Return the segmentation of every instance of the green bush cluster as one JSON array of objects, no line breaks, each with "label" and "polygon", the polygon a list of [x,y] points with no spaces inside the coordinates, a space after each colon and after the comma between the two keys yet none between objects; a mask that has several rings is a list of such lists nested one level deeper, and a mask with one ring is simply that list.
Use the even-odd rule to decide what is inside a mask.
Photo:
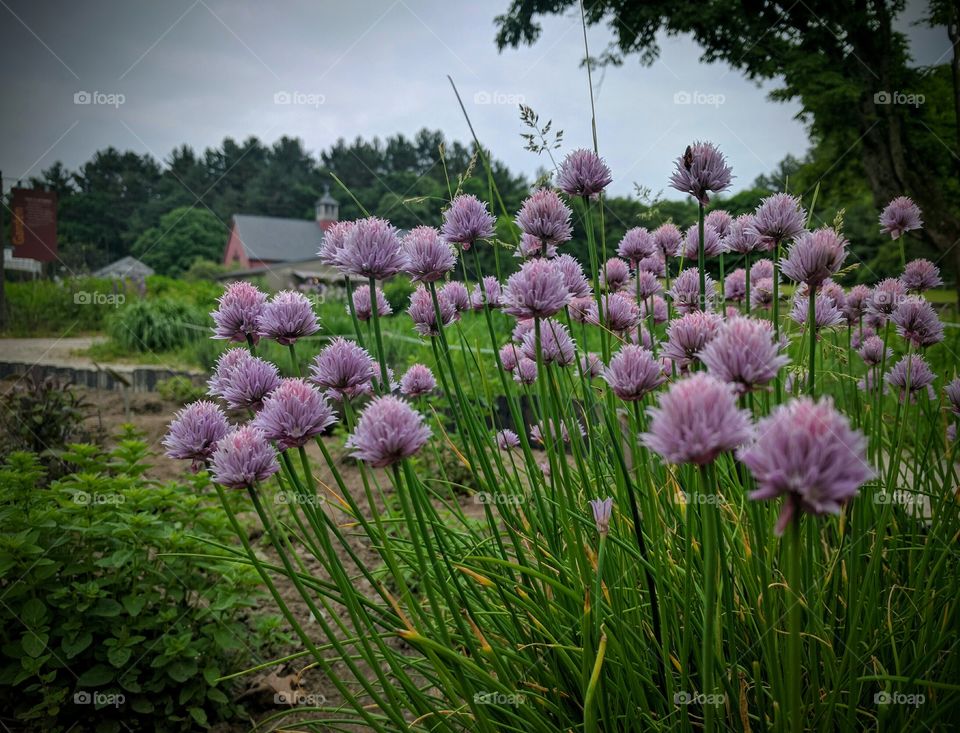
[{"label": "green bush cluster", "polygon": [[213,546],[230,543],[231,533],[223,513],[208,496],[206,473],[198,474],[189,485],[153,481],[144,477],[150,455],[144,443],[129,430],[109,453],[89,444],[72,444],[66,457],[76,471],[51,483],[35,453],[13,452],[0,469],[0,571],[3,602],[0,606],[0,710],[30,730],[175,731],[196,729],[235,713],[231,692],[217,679],[245,661],[252,634],[245,620],[255,594],[256,581],[247,568],[232,562]]},{"label": "green bush cluster", "polygon": [[111,339],[123,348],[132,352],[153,352],[168,351],[180,348],[208,330],[197,325],[205,319],[205,314],[197,307],[181,300],[158,298],[131,303],[110,316],[106,323],[106,330]]}]

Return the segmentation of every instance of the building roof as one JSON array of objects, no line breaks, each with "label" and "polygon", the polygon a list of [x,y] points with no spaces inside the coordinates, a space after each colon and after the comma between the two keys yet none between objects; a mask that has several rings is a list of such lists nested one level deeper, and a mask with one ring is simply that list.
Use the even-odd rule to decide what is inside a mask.
[{"label": "building roof", "polygon": [[124,278],[138,278],[150,276],[154,274],[154,269],[135,258],[131,256],[126,256],[94,272],[92,276],[103,278],[109,277]]},{"label": "building roof", "polygon": [[286,262],[307,260],[315,257],[323,240],[324,232],[314,220],[308,220],[237,214],[233,218],[237,233],[249,258],[269,262]]},{"label": "building roof", "polygon": [[292,274],[301,279],[316,278],[326,282],[343,282],[345,275],[335,268],[323,263],[316,256],[296,261],[290,261],[244,270],[233,270],[222,274],[217,277],[221,280],[242,279],[269,274],[286,273]]}]

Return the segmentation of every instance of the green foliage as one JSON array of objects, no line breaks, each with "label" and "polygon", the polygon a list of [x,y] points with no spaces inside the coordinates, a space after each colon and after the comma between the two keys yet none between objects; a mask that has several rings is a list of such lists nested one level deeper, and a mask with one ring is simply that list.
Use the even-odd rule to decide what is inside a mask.
[{"label": "green foliage", "polygon": [[157,382],[156,389],[163,399],[181,404],[186,404],[202,398],[206,395],[206,388],[195,384],[190,378],[182,375],[177,375]]},{"label": "green foliage", "polygon": [[219,262],[209,259],[204,259],[199,257],[194,260],[190,266],[183,274],[183,278],[188,281],[217,281],[218,278],[231,270]]},{"label": "green foliage", "polygon": [[11,580],[3,583],[0,707],[23,728],[48,731],[83,730],[114,731],[179,731],[203,727],[234,712],[230,691],[216,680],[245,659],[242,650],[250,647],[250,632],[243,619],[255,593],[255,580],[247,569],[226,559],[198,559],[198,553],[211,553],[209,542],[229,543],[230,531],[222,511],[214,508],[208,493],[206,474],[198,474],[189,485],[144,479],[149,454],[145,444],[129,430],[108,454],[89,444],[72,445],[67,457],[77,471],[51,484],[37,455],[26,452],[10,453],[0,471],[0,575]]},{"label": "green foliage", "polygon": [[8,313],[8,328],[3,334],[14,337],[34,337],[53,334],[74,336],[102,329],[108,315],[124,305],[118,296],[123,294],[123,302],[137,298],[136,290],[127,283],[108,279],[86,278],[76,278],[61,282],[38,280],[5,283]]},{"label": "green foliage", "polygon": [[415,290],[413,283],[406,277],[394,277],[383,285],[384,296],[390,305],[393,313],[399,313],[405,311],[409,306],[409,300],[410,296]]},{"label": "green foliage", "polygon": [[79,396],[66,384],[54,377],[40,378],[32,372],[19,380],[4,396],[0,408],[0,453],[6,454],[18,450],[32,451],[40,456],[47,471],[58,474],[63,468],[61,457],[67,445],[72,442],[98,440],[102,437],[99,426],[85,424],[92,411],[92,406]]},{"label": "green foliage", "polygon": [[191,207],[181,207],[164,214],[160,219],[158,225],[143,232],[133,244],[132,253],[162,275],[177,276],[189,269],[197,259],[215,260],[222,254],[228,232],[214,214],[204,209]]},{"label": "green foliage", "polygon": [[205,314],[195,307],[180,300],[162,299],[138,301],[116,312],[107,320],[107,332],[113,341],[132,352],[158,352],[176,349],[195,339],[204,331],[198,324],[204,322]]}]

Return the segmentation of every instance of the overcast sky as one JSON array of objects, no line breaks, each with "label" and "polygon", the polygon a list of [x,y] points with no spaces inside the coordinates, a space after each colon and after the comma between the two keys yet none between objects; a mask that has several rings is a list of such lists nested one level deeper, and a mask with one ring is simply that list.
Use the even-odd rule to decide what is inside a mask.
[{"label": "overcast sky", "polygon": [[[579,16],[547,17],[540,41],[532,47],[496,52],[494,18],[509,1],[393,0],[234,2],[227,0],[90,0],[54,3],[43,0],[0,0],[0,64],[4,71],[3,103],[0,107],[0,166],[6,179],[29,178],[59,159],[72,169],[109,144],[162,158],[184,141],[198,149],[219,144],[226,135],[241,139],[253,134],[269,144],[284,134],[300,137],[315,154],[340,137],[410,135],[423,127],[442,129],[449,139],[467,140],[469,132],[445,76],[450,74],[458,85],[481,141],[514,170],[532,176],[545,161],[523,149],[517,103],[522,101],[565,131],[565,150],[590,145],[590,112]],[[734,165],[736,187],[748,186],[758,174],[769,172],[787,153],[803,154],[808,141],[793,104],[773,104],[765,98],[771,86],[757,87],[728,66],[700,64],[698,48],[687,38],[664,39],[660,62],[645,68],[633,58],[594,77],[600,149],[614,171],[614,193],[629,194],[635,183],[664,190],[673,160],[696,137],[719,143]],[[909,28],[914,56],[919,63],[946,62],[949,43],[944,29]],[[611,37],[604,26],[590,30],[591,51],[601,51]],[[920,17],[919,9],[910,8],[905,21]]]}]

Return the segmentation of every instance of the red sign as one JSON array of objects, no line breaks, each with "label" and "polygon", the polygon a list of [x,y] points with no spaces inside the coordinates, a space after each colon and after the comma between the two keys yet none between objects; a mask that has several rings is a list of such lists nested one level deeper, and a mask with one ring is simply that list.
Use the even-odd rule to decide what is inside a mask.
[{"label": "red sign", "polygon": [[17,188],[12,188],[12,206],[11,241],[14,248],[14,256],[32,259],[43,262],[50,262],[57,259],[57,196],[55,192]]}]

